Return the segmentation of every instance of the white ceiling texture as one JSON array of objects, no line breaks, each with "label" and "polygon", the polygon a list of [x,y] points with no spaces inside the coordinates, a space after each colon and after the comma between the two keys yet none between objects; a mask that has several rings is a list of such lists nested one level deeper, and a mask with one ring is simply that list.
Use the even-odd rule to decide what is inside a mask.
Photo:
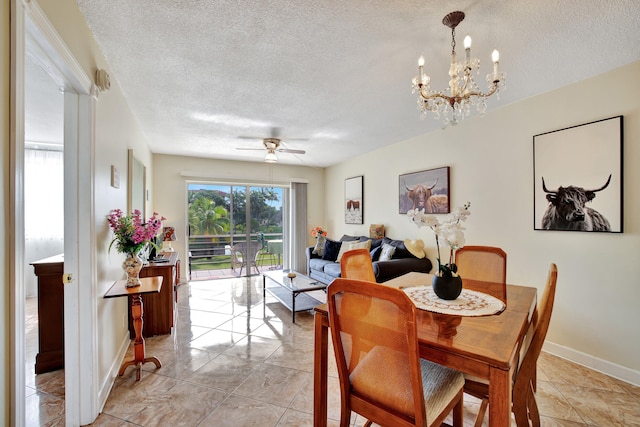
[{"label": "white ceiling texture", "polygon": [[496,0],[492,1],[456,0],[204,0],[194,1],[155,0],[76,0],[108,62],[112,81],[117,80],[154,153],[263,162],[265,151],[239,151],[238,147],[262,148],[261,138],[279,135],[285,148],[307,151],[305,155],[278,153],[279,163],[325,167],[363,153],[431,131],[440,131],[442,123],[429,116],[421,121],[410,83],[417,72],[417,57],[425,55],[425,72],[432,77],[432,89],[445,90],[451,49],[451,31],[441,23],[444,15],[459,9],[467,15],[456,31],[459,58],[464,55],[463,40],[468,33],[473,39],[472,55],[482,60],[478,82],[485,90],[485,75],[493,70],[490,58],[493,48],[500,50],[500,68],[507,73],[507,91],[489,100],[487,115],[492,110],[607,71],[640,59],[640,3],[636,0]]}]

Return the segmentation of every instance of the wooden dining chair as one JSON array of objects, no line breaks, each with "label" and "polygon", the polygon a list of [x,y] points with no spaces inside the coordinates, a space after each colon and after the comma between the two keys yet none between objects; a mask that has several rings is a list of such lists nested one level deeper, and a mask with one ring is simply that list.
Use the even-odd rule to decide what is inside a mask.
[{"label": "wooden dining chair", "polygon": [[465,246],[456,251],[455,258],[455,262],[458,268],[458,272],[461,277],[487,282],[506,283],[506,268],[507,254],[501,248],[486,246]]},{"label": "wooden dining chair", "polygon": [[376,282],[376,280],[373,268],[371,256],[369,250],[363,248],[359,249],[355,249],[345,252],[340,260],[341,277],[367,281],[372,282]]},{"label": "wooden dining chair", "polygon": [[[517,426],[527,426],[540,427],[540,419],[536,401],[534,384],[536,372],[537,361],[548,330],[554,303],[557,278],[557,266],[552,263],[548,272],[545,288],[537,310],[538,318],[529,345],[525,349],[524,355],[520,360],[519,366],[516,372],[513,388],[512,403],[512,408],[516,421]],[[481,427],[488,403],[489,385],[486,381],[466,375],[464,392],[483,400],[474,427]]]},{"label": "wooden dining chair", "polygon": [[349,427],[352,410],[367,419],[366,427],[370,426],[372,422],[382,426],[439,426],[452,410],[454,427],[463,426],[463,394],[464,376],[458,371],[421,359],[418,348],[415,306],[403,291],[366,281],[338,277],[327,287],[329,320],[339,377],[341,394],[341,427]]}]

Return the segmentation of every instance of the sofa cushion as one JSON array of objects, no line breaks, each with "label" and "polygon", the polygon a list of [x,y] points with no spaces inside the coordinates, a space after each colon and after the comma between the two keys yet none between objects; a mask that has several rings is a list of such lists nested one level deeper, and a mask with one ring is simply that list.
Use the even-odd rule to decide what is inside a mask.
[{"label": "sofa cushion", "polygon": [[324,250],[323,259],[331,261],[336,261],[342,242],[340,241],[335,241],[330,239],[326,239]]},{"label": "sofa cushion", "polygon": [[324,253],[324,248],[326,241],[326,236],[319,234],[316,238],[316,244],[312,252],[314,254],[318,255],[322,257]]},{"label": "sofa cushion", "polygon": [[394,253],[395,253],[396,247],[386,243],[383,243],[381,253],[379,257],[379,261],[387,261],[391,260]]},{"label": "sofa cushion", "polygon": [[320,258],[311,258],[309,261],[309,265],[310,269],[320,271],[324,271],[326,265],[332,264],[336,264],[335,263],[334,261],[324,260]]},{"label": "sofa cushion", "polygon": [[383,240],[383,244],[385,243],[395,247],[396,249],[393,254],[392,259],[411,258],[415,258],[406,248],[403,241],[399,240],[395,240],[384,237]]},{"label": "sofa cushion", "polygon": [[368,250],[370,249],[371,239],[367,239],[367,240],[363,242],[357,241],[348,241],[342,242],[338,255],[335,262],[340,262],[342,257],[344,253],[350,250],[364,248]]},{"label": "sofa cushion", "polygon": [[371,248],[372,250],[375,248],[381,247],[381,246],[383,242],[383,238],[379,238],[381,239],[371,239]]},{"label": "sofa cushion", "polygon": [[324,273],[329,275],[333,277],[340,277],[341,273],[340,264],[335,262],[331,262],[327,264],[326,264],[324,268]]},{"label": "sofa cushion", "polygon": [[374,262],[378,261],[382,250],[382,246],[381,245],[374,248],[370,251],[372,262]]}]

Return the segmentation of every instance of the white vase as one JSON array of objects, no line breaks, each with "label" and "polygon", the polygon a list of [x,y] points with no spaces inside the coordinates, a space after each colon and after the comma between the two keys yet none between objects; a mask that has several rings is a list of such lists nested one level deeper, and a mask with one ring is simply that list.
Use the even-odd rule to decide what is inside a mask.
[{"label": "white vase", "polygon": [[123,268],[127,275],[127,280],[126,287],[134,287],[142,285],[139,278],[139,274],[143,266],[143,262],[136,252],[133,254],[127,254],[127,257],[123,263]]}]

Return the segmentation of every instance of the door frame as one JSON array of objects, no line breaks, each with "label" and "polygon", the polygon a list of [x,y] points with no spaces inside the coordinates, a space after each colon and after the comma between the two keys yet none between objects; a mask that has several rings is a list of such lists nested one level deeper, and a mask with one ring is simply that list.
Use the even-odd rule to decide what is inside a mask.
[{"label": "door frame", "polygon": [[65,254],[64,271],[74,277],[70,284],[64,284],[65,370],[65,424],[74,426],[93,422],[98,413],[96,376],[97,372],[96,315],[97,311],[95,271],[95,220],[93,216],[94,149],[93,130],[95,96],[97,89],[57,32],[35,0],[11,0],[11,104],[10,131],[10,226],[11,230],[9,260],[11,323],[10,361],[11,381],[11,426],[22,426],[25,422],[25,314],[24,269],[25,262],[24,193],[25,55],[33,48],[36,56],[52,65],[50,72],[52,77],[64,92],[65,140],[65,229],[64,236]]}]

